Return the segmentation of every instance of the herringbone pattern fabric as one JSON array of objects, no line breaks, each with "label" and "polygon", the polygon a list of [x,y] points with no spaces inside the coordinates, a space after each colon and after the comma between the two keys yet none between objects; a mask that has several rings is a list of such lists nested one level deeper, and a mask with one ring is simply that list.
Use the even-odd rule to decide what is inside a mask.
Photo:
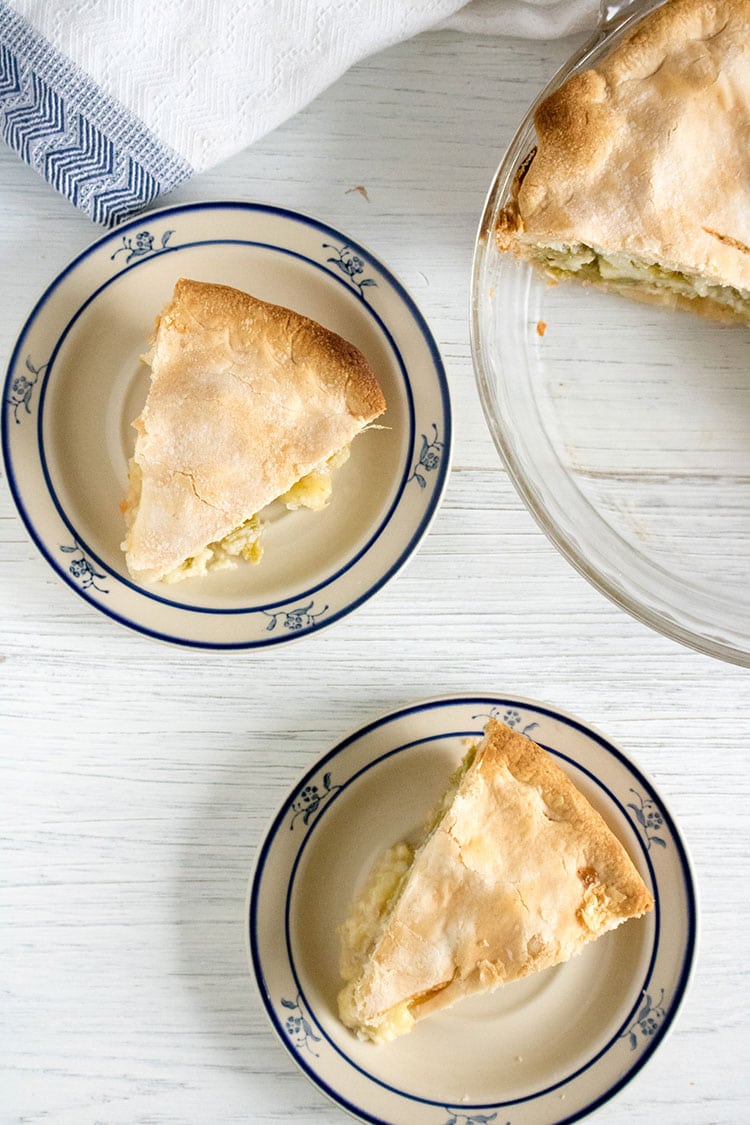
[{"label": "herringbone pattern fabric", "polygon": [[189,177],[223,160],[280,124],[361,58],[449,19],[480,21],[483,30],[525,31],[531,10],[542,28],[546,13],[556,34],[564,33],[597,8],[597,0],[475,0],[467,5],[465,0],[158,0],[0,0],[0,127],[4,140],[56,188],[97,222],[111,226]]},{"label": "herringbone pattern fabric", "polygon": [[121,106],[115,103],[78,67],[49,46],[24,21],[4,4],[0,4],[0,127],[4,141],[56,188],[99,223],[112,225],[190,176],[191,166],[174,153]]}]

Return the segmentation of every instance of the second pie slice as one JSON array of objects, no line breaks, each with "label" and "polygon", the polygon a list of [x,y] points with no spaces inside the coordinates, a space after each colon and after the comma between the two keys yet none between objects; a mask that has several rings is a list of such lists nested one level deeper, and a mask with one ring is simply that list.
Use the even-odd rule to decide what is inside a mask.
[{"label": "second pie slice", "polygon": [[373,871],[341,929],[341,973],[346,983],[339,997],[340,1018],[362,1038],[381,1043],[411,1031],[415,1022],[472,994],[486,991],[568,960],[592,940],[653,908],[653,899],[622,844],[547,751],[505,725],[491,719],[480,744],[467,755],[419,847],[403,843],[390,849]]},{"label": "second pie slice", "polygon": [[373,370],[357,348],[313,320],[230,287],[181,279],[160,317],[150,357],[151,383],[143,413],[133,424],[138,434],[130,470],[130,490],[123,507],[128,531],[123,545],[130,573],[139,581],[173,581],[231,563],[238,554],[255,561],[259,555],[257,513],[279,497],[290,507],[322,508],[328,499],[331,468],[346,457],[351,439],[385,410],[385,400]]}]

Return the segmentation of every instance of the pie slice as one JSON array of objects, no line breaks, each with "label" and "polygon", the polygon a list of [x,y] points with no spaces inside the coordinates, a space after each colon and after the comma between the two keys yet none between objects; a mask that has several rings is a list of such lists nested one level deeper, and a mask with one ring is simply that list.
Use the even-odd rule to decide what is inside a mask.
[{"label": "pie slice", "polygon": [[137,581],[172,581],[232,563],[238,554],[255,562],[260,557],[258,512],[280,497],[291,507],[323,507],[329,498],[331,469],[345,458],[352,438],[385,410],[385,399],[367,359],[352,345],[311,319],[226,286],[181,279],[158,321],[153,349],[147,360],[151,367],[151,385],[143,412],[133,424],[138,434],[129,475],[129,493],[123,507],[128,530],[123,546],[129,571]]},{"label": "pie slice", "polygon": [[534,117],[538,143],[517,173],[512,199],[500,215],[496,233],[498,245],[533,263],[553,279],[571,277],[637,298],[684,308],[722,320],[750,323],[750,0],[669,0],[637,24],[595,67],[570,77],[540,105]]},{"label": "pie slice", "polygon": [[339,996],[339,1016],[360,1038],[383,1042],[411,1031],[416,1021],[473,993],[490,990],[571,958],[594,938],[652,909],[653,899],[619,840],[545,750],[500,722],[490,720],[480,743],[465,757],[424,839],[415,849],[406,842],[392,847],[375,867],[341,930],[340,970],[346,984]]}]

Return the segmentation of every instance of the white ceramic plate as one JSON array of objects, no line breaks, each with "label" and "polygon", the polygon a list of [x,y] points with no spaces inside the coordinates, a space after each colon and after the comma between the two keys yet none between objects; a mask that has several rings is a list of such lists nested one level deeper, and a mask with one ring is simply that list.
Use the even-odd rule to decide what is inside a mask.
[{"label": "white ceramic plate", "polygon": [[[360,1120],[393,1125],[561,1125],[583,1117],[615,1094],[647,1061],[672,1024],[688,983],[696,948],[697,915],[695,890],[685,847],[670,814],[650,781],[609,741],[574,718],[529,701],[482,695],[434,699],[391,713],[368,724],[335,746],[295,786],[274,820],[261,847],[249,888],[248,928],[250,960],[270,1022],[298,1066],[329,1097]],[[420,1023],[410,1035],[381,1047],[359,1042],[337,1019],[337,924],[346,916],[355,889],[383,847],[415,832],[444,789],[470,738],[480,734],[489,716],[500,718],[547,748],[623,841],[657,901],[654,912],[605,935],[570,962],[457,1005]]]},{"label": "white ceramic plate", "polygon": [[[444,369],[434,339],[412,299],[381,261],[351,238],[313,218],[268,205],[221,201],[156,210],[107,234],[72,262],[42,295],[22,331],[10,362],[3,393],[2,436],[8,479],[17,508],[33,540],[57,575],[98,610],[135,630],[166,641],[207,648],[255,648],[278,644],[329,626],[374,594],[413,554],[437,508],[447,478],[451,441],[451,411]],[[337,471],[331,503],[323,513],[268,511],[264,561],[170,586],[139,587],[129,579],[120,545],[124,532],[118,505],[124,494],[134,435],[130,423],[140,412],[147,390],[147,370],[140,361],[156,317],[180,276],[228,284],[309,315],[359,346],[376,370],[389,406],[381,425],[354,440],[350,460]]]}]

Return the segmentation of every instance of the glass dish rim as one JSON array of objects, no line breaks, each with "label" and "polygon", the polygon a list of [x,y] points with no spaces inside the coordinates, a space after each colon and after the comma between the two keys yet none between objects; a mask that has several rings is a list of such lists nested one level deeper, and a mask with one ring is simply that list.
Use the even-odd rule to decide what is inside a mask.
[{"label": "glass dish rim", "polygon": [[608,3],[602,0],[598,28],[568,58],[532,102],[506,148],[492,179],[481,213],[476,235],[470,279],[469,316],[471,351],[477,390],[490,435],[512,482],[527,509],[548,538],[570,565],[610,601],[653,630],[698,652],[743,667],[750,667],[750,645],[741,648],[726,639],[676,619],[671,613],[632,592],[612,574],[589,560],[573,536],[553,516],[520,465],[519,460],[494,410],[489,388],[491,383],[482,349],[481,306],[481,285],[499,204],[504,201],[521,162],[528,153],[533,133],[533,119],[536,108],[575,71],[582,69],[590,59],[609,49],[646,15],[664,5],[669,0],[627,0],[623,3]]}]

